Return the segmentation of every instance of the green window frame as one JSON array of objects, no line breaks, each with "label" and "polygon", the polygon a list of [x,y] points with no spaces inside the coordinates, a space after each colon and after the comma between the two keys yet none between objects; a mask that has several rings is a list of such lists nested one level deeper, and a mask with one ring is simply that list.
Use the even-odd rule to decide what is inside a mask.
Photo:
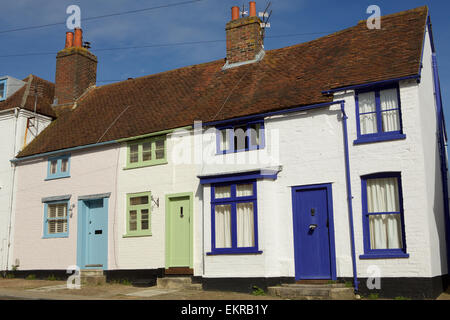
[{"label": "green window frame", "polygon": [[167,162],[167,149],[166,136],[164,135],[145,139],[128,143],[127,150],[127,164],[126,169],[129,169],[155,165],[166,164]]},{"label": "green window frame", "polygon": [[140,193],[127,194],[127,206],[126,233],[125,237],[144,236],[151,236],[151,192],[144,192]]}]

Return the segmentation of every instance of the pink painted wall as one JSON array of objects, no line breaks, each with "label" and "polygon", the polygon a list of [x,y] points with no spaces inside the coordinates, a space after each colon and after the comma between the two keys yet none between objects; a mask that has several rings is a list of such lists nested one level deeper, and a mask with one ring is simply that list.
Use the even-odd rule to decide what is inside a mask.
[{"label": "pink painted wall", "polygon": [[[70,178],[45,181],[47,174],[47,159],[33,160],[17,167],[17,186],[15,202],[14,245],[14,253],[13,264],[16,258],[20,260],[19,270],[46,269],[58,270],[65,269],[71,265],[76,265],[77,241],[78,197],[95,194],[111,193],[108,206],[108,236],[108,268],[114,267],[113,229],[112,229],[116,202],[115,198],[116,174],[118,170],[118,155],[119,149],[114,146],[101,148],[95,148],[90,151],[71,152],[70,169]],[[44,205],[41,198],[71,194],[70,205],[76,204],[71,217],[69,215],[69,234],[68,238],[43,239],[44,221]]]}]

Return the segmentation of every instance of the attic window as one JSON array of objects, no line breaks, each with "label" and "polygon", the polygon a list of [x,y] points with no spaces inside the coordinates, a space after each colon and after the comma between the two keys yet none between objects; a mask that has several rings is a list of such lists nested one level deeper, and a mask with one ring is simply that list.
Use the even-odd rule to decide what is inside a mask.
[{"label": "attic window", "polygon": [[47,176],[46,180],[49,180],[62,178],[66,178],[70,177],[70,155],[64,155],[62,156],[61,156],[50,158],[48,160]]},{"label": "attic window", "polygon": [[156,136],[142,140],[130,142],[127,147],[127,164],[126,169],[136,168],[141,167],[162,164],[167,164],[166,151],[166,136]]},{"label": "attic window", "polygon": [[0,101],[2,101],[6,99],[6,84],[7,80],[5,79],[1,80],[0,81]]},{"label": "attic window", "polygon": [[372,142],[404,139],[407,137],[403,134],[402,125],[401,112],[400,93],[398,85],[396,86],[371,89],[357,92],[356,97],[357,132],[358,138],[355,142],[355,144],[369,143]]},{"label": "attic window", "polygon": [[231,153],[243,151],[256,150],[263,149],[265,145],[264,125],[264,121],[262,120],[243,124],[233,125],[217,128],[217,153],[220,154]]}]

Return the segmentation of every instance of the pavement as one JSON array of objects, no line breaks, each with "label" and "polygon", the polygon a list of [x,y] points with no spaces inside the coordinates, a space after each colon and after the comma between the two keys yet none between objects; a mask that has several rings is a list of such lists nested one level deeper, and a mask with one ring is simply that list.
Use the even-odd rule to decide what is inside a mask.
[{"label": "pavement", "polygon": [[68,289],[65,281],[34,280],[18,279],[0,279],[0,300],[278,300],[277,298],[269,296],[258,296],[250,294],[237,293],[233,292],[209,291],[186,289],[165,289],[154,287],[141,288],[123,284],[115,283],[108,283],[100,285],[85,285],[78,289]]},{"label": "pavement", "polygon": [[[256,295],[232,292],[218,291],[208,291],[188,289],[164,289],[156,287],[151,287],[141,288],[130,285],[117,283],[108,283],[100,285],[85,285],[78,289],[68,289],[65,281],[36,280],[16,279],[4,279],[0,278],[0,300],[279,300],[280,298],[264,295],[260,296]],[[437,300],[450,300],[450,287],[445,294],[444,292]]]}]

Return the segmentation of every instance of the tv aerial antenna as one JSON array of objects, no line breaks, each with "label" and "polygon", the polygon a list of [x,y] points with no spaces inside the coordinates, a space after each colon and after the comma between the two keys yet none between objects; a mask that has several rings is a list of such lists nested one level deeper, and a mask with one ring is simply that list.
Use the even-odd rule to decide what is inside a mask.
[{"label": "tv aerial antenna", "polygon": [[271,27],[270,23],[270,19],[272,15],[271,5],[272,5],[271,1],[269,1],[264,12],[259,12],[258,14],[262,21],[261,24],[262,32],[262,36],[263,40],[265,36],[265,31],[266,29]]},{"label": "tv aerial antenna", "polygon": [[245,8],[245,4],[243,3],[242,7],[242,11],[240,11],[240,14],[242,18],[249,15],[249,11],[246,11]]}]

